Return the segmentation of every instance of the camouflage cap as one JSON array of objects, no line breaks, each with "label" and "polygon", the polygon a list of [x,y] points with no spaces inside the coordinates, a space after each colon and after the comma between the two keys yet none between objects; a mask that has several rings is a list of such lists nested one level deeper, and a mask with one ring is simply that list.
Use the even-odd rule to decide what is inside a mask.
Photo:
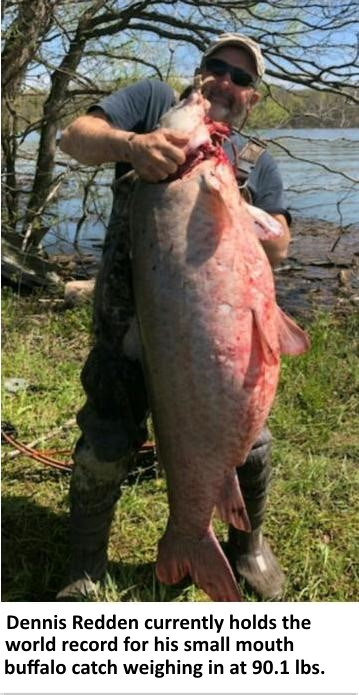
[{"label": "camouflage cap", "polygon": [[259,45],[252,39],[246,36],[236,33],[224,33],[219,35],[218,39],[211,44],[209,46],[202,56],[201,67],[206,59],[216,51],[226,46],[232,46],[244,49],[250,54],[254,61],[258,77],[262,78],[265,72],[265,66],[263,56]]}]

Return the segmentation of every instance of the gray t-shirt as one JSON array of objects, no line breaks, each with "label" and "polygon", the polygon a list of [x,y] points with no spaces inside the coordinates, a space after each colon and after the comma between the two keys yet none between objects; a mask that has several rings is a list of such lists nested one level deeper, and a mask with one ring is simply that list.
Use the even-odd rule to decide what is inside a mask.
[{"label": "gray t-shirt", "polygon": [[[145,133],[150,132],[156,128],[162,115],[174,105],[176,100],[174,92],[166,83],[156,80],[143,80],[131,86],[124,88],[101,100],[90,108],[89,112],[100,109],[114,125],[123,130]],[[250,174],[248,180],[248,187],[252,195],[253,204],[271,214],[284,214],[290,222],[290,216],[286,208],[282,181],[277,164],[271,155],[266,150],[260,157]],[[240,148],[245,144],[246,140],[243,136],[233,132],[230,137],[233,144]],[[131,169],[129,164],[119,163],[116,166],[116,179]],[[230,142],[225,142],[224,148],[230,160],[234,163],[234,154]]]}]

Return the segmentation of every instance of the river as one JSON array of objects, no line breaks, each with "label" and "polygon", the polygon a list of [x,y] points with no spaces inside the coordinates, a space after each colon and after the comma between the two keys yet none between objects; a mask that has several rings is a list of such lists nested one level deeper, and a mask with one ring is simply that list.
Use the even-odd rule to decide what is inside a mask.
[{"label": "river", "polygon": [[[269,147],[280,167],[290,212],[294,217],[316,218],[332,222],[344,227],[359,222],[359,186],[358,182],[359,142],[359,129],[294,129],[290,130],[276,129],[256,131],[256,135],[269,141]],[[78,222],[82,214],[82,203],[84,175],[75,175],[70,172],[55,203],[53,204],[45,222],[49,229],[43,244],[49,252],[67,252],[73,250],[72,242]],[[80,249],[99,254],[111,205],[111,196],[110,185],[112,174],[112,167],[105,167],[97,176],[96,183],[90,189],[86,207],[86,217],[79,234]],[[21,171],[31,180],[31,161],[23,162]],[[25,143],[28,154],[35,149],[35,139]],[[63,172],[63,164],[66,160],[59,154],[57,173]]]},{"label": "river", "polygon": [[[265,138],[270,140],[270,148],[278,163],[282,174],[289,208],[292,215],[310,218],[318,218],[342,225],[359,224],[359,129],[297,129],[287,130],[257,131]],[[291,155],[287,154],[286,150],[290,151]],[[277,144],[271,143],[274,139]]]}]

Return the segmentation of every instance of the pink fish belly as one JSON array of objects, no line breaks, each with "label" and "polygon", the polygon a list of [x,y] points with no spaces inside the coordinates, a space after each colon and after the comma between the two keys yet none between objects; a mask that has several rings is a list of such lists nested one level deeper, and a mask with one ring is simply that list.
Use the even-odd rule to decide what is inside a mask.
[{"label": "pink fish belly", "polygon": [[[166,471],[171,519],[180,532],[198,538],[208,527],[225,478],[242,463],[264,424],[275,394],[279,368],[279,353],[265,362],[254,309],[260,300],[262,329],[272,334],[275,311],[274,289],[270,268],[263,251],[249,229],[249,220],[233,198],[231,217],[219,215],[217,202],[203,180],[203,168],[188,180],[164,185],[141,185],[137,208],[135,200],[133,250],[134,284],[146,375],[160,458]],[[262,294],[258,301],[258,283]]]}]

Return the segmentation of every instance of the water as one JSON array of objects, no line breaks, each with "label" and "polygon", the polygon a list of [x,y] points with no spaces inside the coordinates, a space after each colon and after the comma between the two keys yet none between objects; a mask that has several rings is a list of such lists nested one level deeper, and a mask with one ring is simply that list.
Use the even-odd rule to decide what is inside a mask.
[{"label": "water", "polygon": [[[264,139],[276,140],[277,144],[271,142],[269,146],[279,165],[283,178],[289,209],[293,215],[326,220],[343,226],[359,223],[359,129],[298,129],[294,130],[276,130],[258,131]],[[290,156],[286,150],[290,150]]]},{"label": "water", "polygon": [[[257,130],[257,135],[269,141],[269,147],[280,167],[288,202],[288,208],[293,216],[326,220],[342,226],[359,223],[359,185],[358,181],[359,143],[359,129],[307,129],[279,130]],[[49,252],[68,252],[73,250],[72,243],[78,222],[82,214],[83,187],[86,180],[86,167],[81,174],[70,171],[44,223],[50,228],[43,242]],[[86,218],[80,230],[79,241],[82,250],[99,253],[111,207],[112,197],[110,187],[113,169],[111,165],[102,169],[89,191],[86,207]],[[31,182],[33,162],[26,159],[22,165],[22,173],[26,181]],[[59,152],[56,173],[63,171],[66,161]],[[36,144],[34,138],[25,145],[30,155]]]}]

